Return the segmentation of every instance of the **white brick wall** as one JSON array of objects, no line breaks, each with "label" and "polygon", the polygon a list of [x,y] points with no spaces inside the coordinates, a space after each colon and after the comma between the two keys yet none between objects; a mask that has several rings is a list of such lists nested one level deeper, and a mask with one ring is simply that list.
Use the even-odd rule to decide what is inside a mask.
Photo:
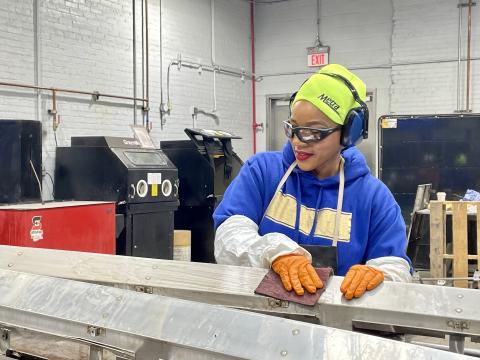
[{"label": "white brick wall", "polygon": [[[126,0],[0,0],[0,81],[34,84],[34,25],[33,3],[38,1],[39,13],[41,85],[133,96],[133,63],[132,2]],[[150,79],[150,118],[153,122],[152,135],[155,141],[186,138],[182,129],[193,126],[189,108],[194,105],[206,110],[213,109],[213,82],[211,73],[198,74],[190,69],[172,69],[171,86],[172,111],[162,131],[160,127],[160,0],[149,0]],[[211,0],[162,0],[163,68],[163,87],[166,91],[166,73],[169,60],[176,59],[178,52],[188,59],[209,63],[211,58]],[[58,112],[61,117],[61,124],[57,132],[58,145],[69,145],[71,136],[94,135],[131,136],[129,125],[134,123],[131,102],[104,98],[95,103],[87,96],[60,93],[58,99]],[[249,3],[238,0],[215,0],[216,63],[251,70]],[[243,140],[235,142],[234,147],[241,157],[246,158],[252,153],[251,118],[251,82],[223,75],[217,75],[217,106],[221,124],[217,125],[210,119],[199,116],[198,127],[222,128],[243,136]],[[0,118],[36,119],[36,96],[34,92],[0,87]],[[41,118],[44,130],[43,143],[43,159],[46,170],[53,174],[55,151],[55,144],[48,111],[51,107],[51,94],[44,93],[41,100]],[[137,96],[142,97],[141,78],[141,0],[136,0],[137,40]],[[49,197],[51,186],[49,180],[44,180],[45,196]],[[141,123],[141,111],[137,111],[137,121]]]},{"label": "white brick wall", "polygon": [[[32,10],[32,4],[31,0],[22,0],[16,1],[0,0],[0,78],[4,81],[15,81],[21,83],[33,83],[34,62],[33,51],[34,53]],[[31,91],[24,91],[20,89],[9,89],[0,87],[0,118],[19,118],[32,119],[35,115],[35,98]]]},{"label": "white brick wall", "polygon": [[[456,108],[457,0],[321,0],[321,40],[331,46],[331,61],[341,63],[351,68],[367,83],[367,88],[377,90],[376,116],[394,113],[450,113]],[[133,95],[132,50],[132,17],[131,0],[0,0],[0,80],[32,84],[34,80],[34,25],[33,2],[38,1],[40,12],[40,84],[127,95]],[[291,0],[270,5],[257,5],[255,21],[256,31],[256,74],[298,72],[306,74],[268,77],[257,85],[257,121],[265,123],[266,112],[265,95],[291,93],[307,78],[306,47],[313,45],[316,34],[316,0]],[[151,119],[154,125],[152,135],[156,141],[185,138],[183,128],[193,126],[189,108],[194,105],[206,110],[213,109],[212,74],[205,72],[200,76],[194,70],[172,68],[171,81],[172,112],[161,131],[159,119],[160,89],[160,0],[149,0]],[[211,39],[210,0],[162,0],[163,63],[163,87],[166,91],[166,75],[168,63],[180,53],[187,59],[209,63],[211,54]],[[105,99],[95,103],[87,96],[60,94],[58,108],[62,123],[56,135],[60,145],[67,145],[71,136],[96,134],[117,135],[130,135],[129,125],[133,123],[133,111],[130,102]],[[252,153],[251,114],[251,82],[223,75],[217,75],[217,106],[221,124],[217,126],[212,119],[199,116],[198,127],[219,127],[243,136],[243,140],[234,142],[235,149],[245,159]],[[250,70],[249,2],[240,0],[215,0],[216,56],[217,63]],[[0,118],[34,119],[36,115],[36,95],[31,91],[0,87]],[[51,95],[44,92],[40,104],[40,117],[44,124],[44,162],[49,173],[54,170],[54,142],[48,110],[51,106]],[[140,39],[141,0],[137,0],[137,95],[141,96],[141,56]],[[478,61],[472,61],[472,109],[479,112],[480,97]],[[480,33],[478,21],[480,6],[473,7],[472,57],[479,56],[478,37]],[[258,132],[258,150],[265,150],[265,132]],[[454,61],[429,64],[405,64],[449,59]],[[462,21],[466,30],[466,8]],[[463,64],[461,86],[465,85]],[[464,32],[463,45],[466,54],[466,36]],[[141,112],[137,110],[137,119],[141,124]],[[46,194],[51,191],[48,180]]]},{"label": "white brick wall", "polygon": [[[321,0],[321,40],[331,46],[331,62],[338,62],[354,70],[366,83],[368,89],[377,89],[377,105],[375,111],[377,116],[393,113],[399,114],[424,113],[451,113],[456,109],[457,39],[458,18],[457,1],[451,0]],[[305,47],[312,46],[316,35],[316,0],[292,0],[272,5],[258,5],[256,15],[257,31],[256,35],[257,73],[307,72]],[[295,91],[309,74],[302,75],[269,77],[258,85],[257,104],[258,122],[266,122],[265,95],[287,93]],[[472,62],[471,103],[474,112],[480,112],[479,60]],[[472,13],[472,58],[480,55],[478,40],[480,33],[478,22],[480,7],[475,6]],[[463,55],[466,56],[466,37],[467,9],[463,10]],[[412,65],[401,64],[439,60],[454,60],[449,62]],[[465,94],[465,62],[461,77],[462,94]],[[265,148],[265,133],[259,133],[260,149]]]},{"label": "white brick wall", "polygon": [[[389,64],[391,53],[392,5],[389,1],[379,0],[322,0],[321,5],[320,36],[323,43],[331,47],[330,62],[340,63],[352,69]],[[257,30],[256,34],[257,74],[292,72],[302,72],[315,71],[306,66],[306,48],[314,45],[317,32],[316,17],[317,9],[315,0],[294,0],[274,5],[258,5],[256,15]],[[309,75],[305,74],[296,75],[268,77],[258,85],[257,100],[257,122],[266,122],[266,109],[265,96],[269,94],[291,93],[297,89]],[[389,112],[390,68],[373,68],[353,70],[367,83],[368,89],[377,89],[377,115]],[[265,133],[259,133],[259,149],[265,149]]]},{"label": "white brick wall", "polygon": [[[457,103],[456,85],[457,81],[457,50],[458,10],[456,1],[444,0],[407,1],[394,0],[394,29],[392,41],[392,63],[419,62],[442,60],[454,60],[449,62],[433,64],[425,64],[402,66],[393,66],[392,71],[391,106],[392,113],[451,113],[456,109]],[[472,87],[473,95],[470,102],[474,112],[479,111],[480,97],[477,81],[479,75],[477,62],[473,61],[472,66]],[[479,9],[476,5],[472,10],[472,56],[478,56],[479,52],[478,41],[480,30],[476,20],[479,16]],[[466,57],[467,9],[463,10],[463,22],[462,54]],[[462,87],[462,104],[461,108],[465,108],[465,63],[463,63],[460,83]]]}]

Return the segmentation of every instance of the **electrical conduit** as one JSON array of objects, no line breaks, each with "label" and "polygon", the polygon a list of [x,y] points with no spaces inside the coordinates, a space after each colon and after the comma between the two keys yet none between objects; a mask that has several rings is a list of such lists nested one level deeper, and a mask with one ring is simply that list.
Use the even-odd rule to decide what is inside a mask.
[{"label": "electrical conduit", "polygon": [[251,47],[252,67],[251,71],[252,75],[252,115],[253,149],[253,154],[257,153],[256,152],[256,132],[259,125],[256,121],[256,102],[255,75],[255,57],[254,34],[254,11],[255,5],[254,0],[250,1],[250,19],[251,41]]}]

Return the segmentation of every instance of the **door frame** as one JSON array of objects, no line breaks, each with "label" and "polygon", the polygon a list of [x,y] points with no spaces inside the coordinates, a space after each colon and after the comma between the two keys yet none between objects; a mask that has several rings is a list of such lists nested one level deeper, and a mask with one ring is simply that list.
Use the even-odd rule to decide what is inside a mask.
[{"label": "door frame", "polygon": [[275,101],[289,101],[291,96],[290,92],[283,94],[272,94],[266,95],[266,150],[271,152],[272,138],[274,136],[274,132],[275,128],[272,125],[272,113],[273,105]]}]

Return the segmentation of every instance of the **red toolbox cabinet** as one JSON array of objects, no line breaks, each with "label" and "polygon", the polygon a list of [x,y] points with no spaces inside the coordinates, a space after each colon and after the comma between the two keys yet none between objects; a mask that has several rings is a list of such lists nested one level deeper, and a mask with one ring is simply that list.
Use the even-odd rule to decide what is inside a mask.
[{"label": "red toolbox cabinet", "polygon": [[115,203],[111,202],[85,201],[66,201],[64,202],[29,203],[0,206],[0,245],[8,245],[55,249],[100,253],[115,254]]}]

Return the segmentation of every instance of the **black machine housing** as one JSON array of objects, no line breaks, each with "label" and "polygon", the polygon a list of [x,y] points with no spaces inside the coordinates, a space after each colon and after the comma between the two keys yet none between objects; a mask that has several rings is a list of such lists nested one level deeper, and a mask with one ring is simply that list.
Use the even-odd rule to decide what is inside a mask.
[{"label": "black machine housing", "polygon": [[[418,184],[432,184],[432,188],[436,191],[443,191],[447,193],[447,200],[460,200],[468,189],[480,190],[480,143],[477,138],[480,131],[480,114],[452,114],[426,115],[396,115],[384,116],[379,119],[379,177],[390,189],[399,205],[406,223],[409,224]],[[422,219],[422,224],[418,238],[411,236],[407,252],[417,269],[429,269],[429,222]],[[475,224],[469,221],[469,233],[472,238],[469,241],[470,253],[474,253],[476,234]],[[451,226],[451,219],[447,219],[447,228]],[[451,240],[447,238],[447,246]]]},{"label": "black machine housing", "polygon": [[34,202],[41,200],[40,187],[32,168],[32,164],[40,180],[42,177],[42,127],[40,121],[22,120],[0,120],[0,159],[1,165],[0,188],[0,203]]},{"label": "black machine housing", "polygon": [[216,207],[222,199],[226,189],[239,172],[243,162],[233,150],[231,140],[241,138],[227,132],[219,130],[191,129],[186,128],[185,132],[191,140],[163,141],[159,144],[161,148],[178,168],[180,184],[179,192],[180,206],[175,215],[175,229],[191,230],[192,239],[192,261],[215,263],[214,254],[214,241],[215,233],[212,215]]},{"label": "black machine housing", "polygon": [[133,138],[95,136],[93,137],[71,137],[71,147],[58,147],[56,154],[55,187],[55,199],[62,200],[68,199],[85,200],[116,201],[117,225],[117,254],[134,256],[173,259],[173,240],[174,212],[178,206],[178,171],[162,150],[142,148],[139,142]]}]

